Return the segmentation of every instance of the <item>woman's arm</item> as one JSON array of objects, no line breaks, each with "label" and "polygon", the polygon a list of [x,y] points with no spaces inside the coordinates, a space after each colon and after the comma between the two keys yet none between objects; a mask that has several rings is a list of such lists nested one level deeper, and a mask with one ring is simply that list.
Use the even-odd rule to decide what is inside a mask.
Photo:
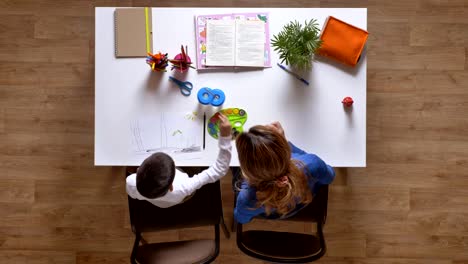
[{"label": "woman's arm", "polygon": [[312,176],[319,184],[324,185],[329,184],[333,181],[335,177],[335,173],[332,167],[328,165],[320,158],[317,155],[313,154],[309,154],[308,156],[307,166]]},{"label": "woman's arm", "polygon": [[291,148],[292,153],[301,154],[307,154],[306,152],[299,148],[289,141],[288,142]]},{"label": "woman's arm", "polygon": [[264,208],[256,208],[256,199],[249,194],[249,189],[243,189],[237,194],[236,206],[234,209],[234,216],[236,221],[242,224],[245,224],[251,221],[255,216],[259,215],[264,212]]}]

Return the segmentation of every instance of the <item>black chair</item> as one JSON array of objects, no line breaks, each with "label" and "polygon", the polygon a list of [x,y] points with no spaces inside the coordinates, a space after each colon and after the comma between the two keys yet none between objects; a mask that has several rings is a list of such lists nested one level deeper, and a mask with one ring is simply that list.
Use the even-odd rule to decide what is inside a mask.
[{"label": "black chair", "polygon": [[[218,180],[217,182],[205,185],[201,188],[189,199],[183,203],[167,208],[159,208],[146,201],[139,200],[128,197],[130,219],[132,230],[136,236],[131,255],[131,264],[168,263],[210,263],[218,256],[220,247],[220,241],[219,226],[221,225],[226,237],[229,238],[229,233],[225,225],[223,216],[220,184]],[[139,242],[145,242],[142,236],[142,232],[151,232],[194,227],[200,226],[213,226],[214,230],[214,239],[203,239],[183,241],[156,243],[148,244]]]},{"label": "black chair", "polygon": [[271,230],[253,230],[243,231],[243,225],[239,223],[235,223],[237,236],[236,242],[240,250],[249,256],[266,261],[280,263],[302,263],[314,261],[319,259],[325,254],[326,250],[325,239],[323,233],[323,226],[325,223],[327,214],[328,192],[328,185],[321,187],[311,203],[301,210],[295,215],[286,219],[277,219],[268,221],[296,221],[316,223],[317,227],[316,234],[310,234],[270,231]]}]

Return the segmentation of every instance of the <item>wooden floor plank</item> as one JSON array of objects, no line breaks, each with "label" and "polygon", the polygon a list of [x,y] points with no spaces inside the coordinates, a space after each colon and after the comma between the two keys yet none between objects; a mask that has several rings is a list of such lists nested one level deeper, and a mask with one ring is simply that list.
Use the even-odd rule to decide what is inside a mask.
[{"label": "wooden floor plank", "polygon": [[7,203],[32,203],[36,200],[34,198],[35,188],[35,182],[32,180],[10,180],[2,179],[0,182],[0,201]]},{"label": "wooden floor plank", "polygon": [[368,157],[369,161],[376,162],[416,163],[430,162],[439,163],[455,164],[459,162],[464,162],[468,161],[468,153],[465,151],[468,145],[465,141],[433,140],[416,140],[394,139],[396,140],[374,141],[369,141],[367,149],[376,154],[372,156]]},{"label": "wooden floor plank", "polygon": [[453,235],[449,236],[433,236],[416,234],[398,235],[383,235],[373,234],[367,236],[367,256],[372,257],[389,257],[412,258],[447,258],[451,259],[456,258],[468,258],[468,251],[465,249],[468,242],[468,237],[464,236],[457,236]]},{"label": "wooden floor plank", "polygon": [[0,63],[0,85],[7,85],[12,89],[17,85],[32,85],[42,87],[93,87],[94,83],[94,66],[86,64],[75,64],[61,63],[63,64],[49,63],[43,64],[39,67],[35,64],[20,62],[15,62],[3,63]]},{"label": "wooden floor plank", "polygon": [[3,216],[0,220],[2,226],[14,227],[29,226],[68,227],[73,228],[77,228],[85,226],[91,228],[120,228],[124,226],[125,211],[127,208],[122,205],[100,205],[94,204],[76,205],[55,203],[51,204],[35,204],[31,205],[21,204],[19,205],[11,203],[0,203],[0,209],[3,213]]},{"label": "wooden floor plank", "polygon": [[375,0],[368,0],[368,4],[363,6],[368,8],[368,19],[369,23],[380,22],[398,22],[398,23],[410,21],[411,17],[415,15],[419,7],[418,1],[412,1],[398,0],[390,2]]},{"label": "wooden floor plank", "polygon": [[[468,166],[465,161],[455,161],[448,164],[428,163],[422,163],[418,164],[402,162],[393,162],[389,164],[386,162],[377,162],[373,163],[365,169],[349,169],[348,184],[352,186],[369,186],[382,187],[380,186],[407,188],[409,187],[418,188],[468,188],[468,174],[466,170]],[[420,175],[424,175],[423,179]]]},{"label": "wooden floor plank", "polygon": [[452,264],[452,261],[449,259],[422,259],[400,258],[344,258],[328,257],[324,257],[317,263],[330,264]]},{"label": "wooden floor plank", "polygon": [[465,70],[468,70],[468,47],[465,47]]},{"label": "wooden floor plank", "polygon": [[125,229],[113,227],[109,228],[70,227],[25,226],[19,227],[5,227],[1,226],[0,231],[0,250],[22,250],[45,251],[55,250],[66,251],[87,251],[100,252],[104,251],[115,252],[128,252],[132,245],[134,238],[130,229]]},{"label": "wooden floor plank", "polygon": [[410,28],[408,23],[400,22],[394,23],[377,22],[373,23],[369,23],[368,26],[367,31],[371,33],[368,38],[368,48],[371,49],[378,48],[384,46],[399,46],[403,45],[408,46],[410,43]]},{"label": "wooden floor plank", "polygon": [[95,252],[91,251],[89,252],[77,252],[76,257],[76,264],[92,264],[96,263],[107,264],[129,264],[130,254],[126,252]]},{"label": "wooden floor plank", "polygon": [[25,263],[44,264],[76,264],[76,258],[74,252],[59,251],[39,251],[17,250],[0,250],[0,264],[21,264]]},{"label": "wooden floor plank", "polygon": [[410,46],[443,46],[445,47],[450,46],[468,46],[468,33],[466,29],[467,24],[424,23],[418,24],[411,24],[410,39]]},{"label": "wooden floor plank", "polygon": [[127,199],[127,194],[122,190],[125,190],[125,186],[124,181],[120,181],[106,182],[99,184],[91,182],[84,182],[81,180],[72,180],[65,182],[61,181],[41,180],[37,180],[35,183],[35,190],[34,201],[37,203],[62,204],[85,205],[119,205],[124,206]]},{"label": "wooden floor plank", "polygon": [[89,30],[94,27],[94,21],[87,17],[79,16],[40,16],[37,20],[34,25],[34,38],[39,39],[94,39],[94,30]]},{"label": "wooden floor plank", "polygon": [[421,211],[417,211],[411,212],[408,216],[408,229],[410,233],[426,234],[431,235],[451,235],[456,234],[462,236],[468,236],[468,215],[465,211],[453,212],[435,212],[432,210],[423,210]]},{"label": "wooden floor plank", "polygon": [[380,234],[403,235],[407,234],[410,229],[408,227],[408,211],[378,211],[338,210],[330,209],[327,218],[327,222],[324,229],[327,238],[329,234],[340,234],[348,232],[352,232],[364,234]]},{"label": "wooden floor plank", "polygon": [[33,154],[29,155],[1,155],[0,163],[3,169],[2,179],[7,180],[58,180],[66,183],[69,181],[85,181],[86,183],[103,184],[108,184],[111,186],[117,182],[121,181],[124,174],[123,168],[119,167],[94,167],[94,157],[91,155],[80,155],[66,154],[54,156],[40,156]]},{"label": "wooden floor plank", "polygon": [[362,233],[345,232],[336,234],[334,233],[326,234],[327,244],[327,249],[326,256],[335,257],[366,257],[366,235]]},{"label": "wooden floor plank", "polygon": [[464,212],[468,206],[468,190],[459,188],[413,188],[410,192],[410,206],[412,211],[431,210],[431,212]]},{"label": "wooden floor plank", "polygon": [[415,14],[409,18],[411,22],[424,23],[431,23],[435,22],[440,23],[461,23],[468,24],[468,7],[465,0],[436,1],[432,0],[429,1],[425,0],[419,0],[417,1],[413,1],[418,3],[418,8]]},{"label": "wooden floor plank", "polygon": [[464,57],[464,47],[419,47],[397,46],[388,46],[384,48],[374,49],[368,49],[368,66],[374,69],[389,70],[416,70],[420,69],[431,70],[463,70],[465,62]]},{"label": "wooden floor plank", "polygon": [[[72,134],[76,133],[81,134],[93,134],[94,119],[90,118],[84,121],[82,117],[84,114],[92,117],[94,116],[94,108],[76,104],[79,102],[72,103],[71,100],[65,100],[72,104],[67,105],[62,102],[52,102],[53,99],[45,99],[48,106],[54,109],[11,108],[5,109],[5,133],[14,133],[18,131],[25,133],[29,132],[34,133],[68,133]],[[70,111],[63,111],[67,109],[74,109]],[[89,101],[90,105],[92,105],[93,101]]]},{"label": "wooden floor plank", "polygon": [[0,135],[4,133],[5,133],[5,109],[1,108],[0,109]]},{"label": "wooden floor plank", "polygon": [[[0,154],[17,156],[28,155],[41,155],[45,156],[52,155],[80,156],[81,157],[92,156],[93,152],[87,146],[93,142],[94,137],[92,134],[72,133],[42,133],[38,134],[18,133],[5,133],[0,141],[4,148],[0,150]],[[73,148],[74,152],[70,152],[70,148]]]},{"label": "wooden floor plank", "polygon": [[376,211],[374,210],[391,211],[404,211],[409,210],[409,189],[402,188],[380,187],[361,187],[355,186],[351,187],[347,186],[332,186],[329,191],[329,208],[332,210],[354,210],[358,211],[365,210]]},{"label": "wooden floor plank", "polygon": [[[101,0],[64,1],[44,0],[2,0],[0,4],[0,147],[0,263],[127,263],[134,237],[131,232],[123,176],[123,167],[94,167],[94,15],[96,6],[233,7],[367,7],[369,37],[366,56],[368,60],[367,103],[367,167],[340,170],[330,189],[328,215],[325,231],[328,250],[326,255],[319,263],[356,264],[468,264],[467,194],[468,182],[468,118],[468,46],[467,42],[468,6],[466,0],[397,0],[391,1],[369,0],[297,0],[293,1],[273,0],[250,1],[242,0],[217,1],[209,0],[195,1]],[[264,263],[244,255],[237,247],[234,233],[230,239],[221,239],[221,251],[216,263]],[[191,230],[176,230],[144,235],[155,242],[211,236],[211,230],[199,228]],[[228,226],[232,221],[233,197],[229,175],[222,179],[223,210]],[[253,223],[251,227],[311,232],[312,225],[265,221]]]},{"label": "wooden floor plank", "polygon": [[19,15],[0,15],[0,38],[34,38],[34,25],[36,21],[35,17],[31,16]]},{"label": "wooden floor plank", "polygon": [[[15,109],[8,112],[35,111],[55,110],[55,115],[63,115],[72,113],[86,114],[86,111],[91,111],[94,116],[94,89],[85,86],[81,87],[77,86],[78,87],[51,86],[27,84],[29,85],[0,85],[0,92],[2,107]],[[29,113],[23,112],[26,115],[22,118],[27,118]],[[72,107],[73,111],[64,111]]]},{"label": "wooden floor plank", "polygon": [[87,63],[89,54],[88,45],[88,41],[77,39],[62,40],[46,39],[24,39],[16,38],[12,39],[0,39],[0,62],[13,62],[22,61],[23,63],[30,64],[35,67],[39,67],[38,63],[50,62],[51,63]]},{"label": "wooden floor plank", "polygon": [[369,6],[369,0],[358,0],[354,1],[338,0],[321,0],[320,3],[320,7],[323,8],[361,8]]},{"label": "wooden floor plank", "polygon": [[11,14],[38,15],[36,14],[45,15],[61,15],[74,16],[78,15],[91,17],[94,13],[93,6],[93,0],[88,0],[65,2],[60,1],[42,0],[5,0],[0,2],[0,14]]},{"label": "wooden floor plank", "polygon": [[[389,94],[398,93],[411,93],[419,95],[437,95],[442,96],[446,94],[457,95],[466,95],[466,88],[468,85],[468,72],[464,71],[448,71],[426,70],[376,70],[368,69],[368,87],[369,97],[374,96],[374,93],[382,94],[383,93]],[[379,107],[375,107],[375,110],[379,110]]]}]

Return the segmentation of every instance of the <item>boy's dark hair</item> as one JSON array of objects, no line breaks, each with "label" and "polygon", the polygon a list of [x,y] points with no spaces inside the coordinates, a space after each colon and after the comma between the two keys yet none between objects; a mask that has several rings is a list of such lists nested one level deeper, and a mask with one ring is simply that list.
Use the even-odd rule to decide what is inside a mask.
[{"label": "boy's dark hair", "polygon": [[149,158],[145,159],[137,171],[136,182],[136,186],[139,193],[149,199],[154,199],[165,195],[168,191],[174,179],[175,175],[175,165],[173,159],[168,155],[164,153],[159,152],[152,154]]}]

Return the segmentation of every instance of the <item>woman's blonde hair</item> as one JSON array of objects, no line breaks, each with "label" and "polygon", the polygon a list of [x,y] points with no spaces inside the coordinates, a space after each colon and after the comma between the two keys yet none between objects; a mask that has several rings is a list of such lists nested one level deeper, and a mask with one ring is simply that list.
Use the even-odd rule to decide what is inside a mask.
[{"label": "woman's blonde hair", "polygon": [[[270,214],[272,209],[276,209],[276,212],[281,215],[285,215],[295,208],[296,204],[301,203],[306,204],[312,202],[312,195],[307,183],[306,177],[303,170],[304,165],[301,162],[291,159],[291,149],[285,137],[270,127],[258,125],[251,128],[248,132],[244,132],[238,135],[236,142],[240,165],[243,176],[250,186],[256,187],[256,195],[258,202],[257,207],[265,206],[266,213]],[[280,179],[284,179],[287,175],[287,181],[283,181],[283,185],[279,184]]]}]

